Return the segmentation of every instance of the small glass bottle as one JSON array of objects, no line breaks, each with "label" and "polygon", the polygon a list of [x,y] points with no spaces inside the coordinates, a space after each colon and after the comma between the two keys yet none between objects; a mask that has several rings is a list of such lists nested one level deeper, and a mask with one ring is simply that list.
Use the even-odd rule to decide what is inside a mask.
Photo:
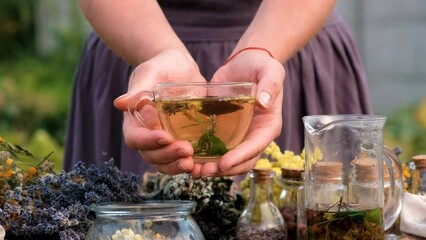
[{"label": "small glass bottle", "polygon": [[[358,204],[361,206],[367,206],[384,207],[382,206],[376,206],[383,201],[383,197],[378,190],[380,185],[378,180],[379,176],[378,161],[372,158],[357,158],[351,162],[353,173],[352,181],[350,185],[351,189],[350,194],[350,202]],[[386,182],[390,182],[385,179],[384,180]],[[389,178],[389,174],[387,177]]]},{"label": "small glass bottle", "polygon": [[287,239],[287,233],[286,224],[273,198],[273,180],[275,173],[270,169],[254,169],[249,172],[250,182],[250,198],[237,223],[237,228],[236,230],[237,234],[236,238],[239,240],[261,239],[276,240],[282,240]]},{"label": "small glass bottle", "polygon": [[417,155],[412,157],[413,163],[414,161],[415,168],[412,173],[412,191],[410,191],[414,194],[421,195],[426,195],[426,155]]},{"label": "small glass bottle", "polygon": [[304,190],[303,186],[304,186],[303,178],[302,176],[303,170],[297,170],[282,168],[281,183],[282,190],[279,197],[278,203],[278,207],[286,223],[287,227],[288,238],[296,240],[297,239],[302,239],[301,233],[302,235],[301,229],[303,231],[305,226],[298,226],[299,223],[303,222],[303,220],[299,218],[304,217],[303,211],[304,212],[303,200]]},{"label": "small glass bottle", "polygon": [[[346,234],[340,230],[346,226],[339,224],[335,224],[341,212],[345,211],[345,207],[348,202],[348,191],[347,186],[343,182],[343,165],[341,162],[327,161],[320,161],[311,165],[311,169],[305,167],[305,174],[307,171],[309,175],[306,175],[305,184],[306,228],[306,239],[318,240],[331,239],[343,239],[342,234]],[[329,233],[338,234],[331,237]]]},{"label": "small glass bottle", "polygon": [[336,207],[336,203],[341,202],[347,202],[348,198],[348,194],[347,187],[343,182],[343,164],[340,162],[336,162],[331,161],[327,162],[318,162],[312,166],[311,176],[308,180],[309,185],[308,185],[306,201],[307,201],[307,209],[328,210],[333,210],[329,207]]}]

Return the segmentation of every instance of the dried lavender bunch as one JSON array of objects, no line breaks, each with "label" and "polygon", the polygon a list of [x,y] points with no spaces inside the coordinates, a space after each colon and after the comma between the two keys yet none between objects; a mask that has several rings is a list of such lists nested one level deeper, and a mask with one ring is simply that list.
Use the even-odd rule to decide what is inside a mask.
[{"label": "dried lavender bunch", "polygon": [[93,218],[88,208],[91,204],[114,201],[138,201],[139,179],[138,175],[122,172],[114,166],[113,159],[106,163],[104,168],[98,168],[94,166],[87,167],[81,162],[76,164],[74,171],[55,174],[47,174],[41,177],[35,183],[5,191],[4,204],[0,206],[0,224],[6,229],[6,236],[7,240],[20,239],[59,239],[78,240],[83,239],[92,222]]},{"label": "dried lavender bunch", "polygon": [[158,173],[147,173],[144,175],[143,196],[147,199],[174,200],[192,200],[198,203],[195,211],[192,215],[195,220],[200,227],[206,239],[218,240],[227,239],[235,239],[235,230],[237,221],[244,206],[242,199],[238,195],[234,196],[230,194],[231,189],[233,185],[233,179],[229,177],[221,177],[194,179],[189,174],[183,174],[172,176],[165,175]]}]

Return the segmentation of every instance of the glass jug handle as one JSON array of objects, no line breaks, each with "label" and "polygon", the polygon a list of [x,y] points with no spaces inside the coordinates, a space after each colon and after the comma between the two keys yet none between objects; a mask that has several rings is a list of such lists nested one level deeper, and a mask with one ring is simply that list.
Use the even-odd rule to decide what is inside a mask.
[{"label": "glass jug handle", "polygon": [[401,162],[393,151],[389,147],[384,146],[384,164],[388,167],[390,178],[390,182],[389,191],[385,191],[385,200],[387,197],[387,201],[385,201],[384,211],[385,218],[384,216],[385,221],[384,225],[385,231],[391,228],[399,217],[402,207],[402,203],[404,191],[403,171]]}]

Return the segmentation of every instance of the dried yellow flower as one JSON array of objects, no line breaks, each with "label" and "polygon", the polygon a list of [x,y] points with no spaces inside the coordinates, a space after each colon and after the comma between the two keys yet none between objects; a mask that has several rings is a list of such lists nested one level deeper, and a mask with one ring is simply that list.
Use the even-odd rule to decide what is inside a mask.
[{"label": "dried yellow flower", "polygon": [[37,173],[37,169],[35,167],[31,166],[28,170],[28,174],[31,175],[35,175]]},{"label": "dried yellow flower", "polygon": [[6,160],[6,165],[11,166],[13,164],[13,160],[9,158]]},{"label": "dried yellow flower", "polygon": [[14,172],[13,171],[9,169],[9,170],[6,171],[5,176],[7,178],[11,178],[13,176]]}]

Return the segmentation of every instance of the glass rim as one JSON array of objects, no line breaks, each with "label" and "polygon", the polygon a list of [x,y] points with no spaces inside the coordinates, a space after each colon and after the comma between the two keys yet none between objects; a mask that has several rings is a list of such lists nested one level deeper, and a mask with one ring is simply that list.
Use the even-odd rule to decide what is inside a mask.
[{"label": "glass rim", "polygon": [[219,87],[226,86],[236,87],[239,86],[253,86],[256,84],[253,82],[160,82],[162,83],[157,83],[154,88],[174,87],[179,87],[198,86],[205,86],[209,87],[210,86],[214,87],[219,86]]},{"label": "glass rim", "polygon": [[325,114],[323,115],[307,115],[302,117],[303,120],[313,119],[328,118],[329,118],[336,121],[340,120],[351,121],[355,121],[362,120],[371,121],[386,120],[387,117],[385,115],[365,114]]},{"label": "glass rim", "polygon": [[95,212],[98,216],[108,216],[115,215],[113,216],[146,215],[152,215],[154,211],[159,213],[157,214],[173,214],[173,212],[180,213],[185,213],[190,214],[197,204],[195,201],[185,200],[144,200],[146,201],[134,202],[108,202],[104,203],[94,204],[89,207],[90,210]]}]

